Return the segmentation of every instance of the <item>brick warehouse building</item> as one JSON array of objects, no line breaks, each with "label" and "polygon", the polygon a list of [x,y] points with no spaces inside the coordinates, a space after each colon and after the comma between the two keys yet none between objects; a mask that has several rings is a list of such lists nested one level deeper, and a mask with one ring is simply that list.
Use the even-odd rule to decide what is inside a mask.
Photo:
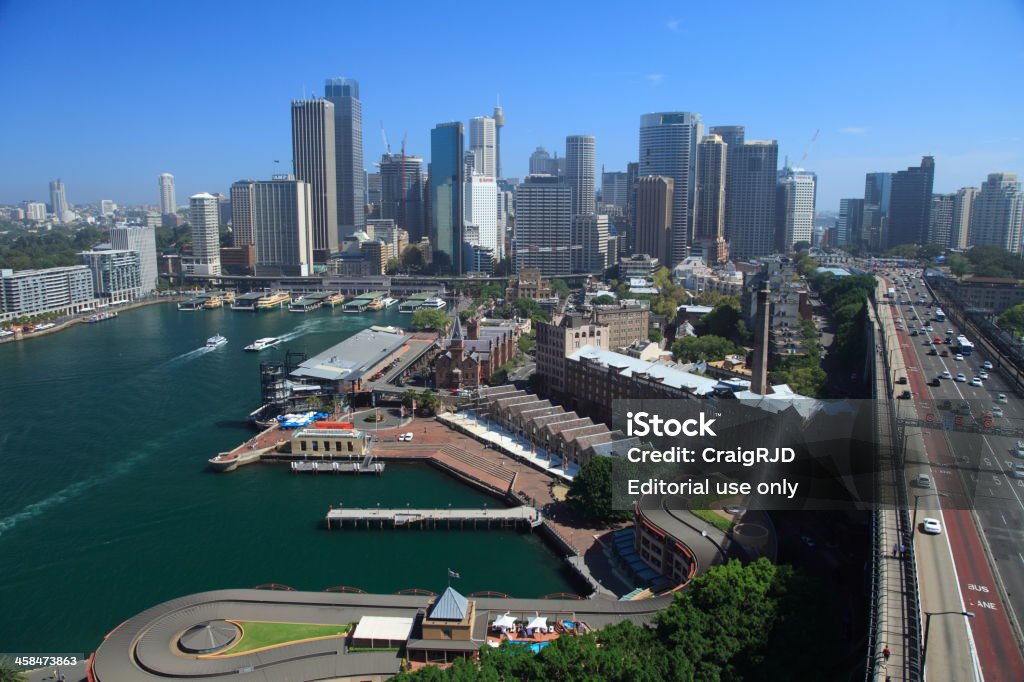
[{"label": "brick warehouse building", "polygon": [[502,366],[511,361],[517,352],[520,333],[518,326],[514,321],[481,327],[478,319],[471,320],[467,325],[467,332],[463,333],[460,321],[456,318],[449,338],[444,341],[442,351],[435,364],[437,388],[457,388],[475,387],[488,384],[492,377]]}]

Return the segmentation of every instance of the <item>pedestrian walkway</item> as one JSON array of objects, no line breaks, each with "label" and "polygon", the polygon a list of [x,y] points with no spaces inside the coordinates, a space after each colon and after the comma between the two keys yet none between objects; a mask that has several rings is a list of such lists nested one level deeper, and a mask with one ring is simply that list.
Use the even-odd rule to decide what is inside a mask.
[{"label": "pedestrian walkway", "polygon": [[543,449],[529,445],[525,440],[510,433],[492,422],[484,422],[477,417],[461,413],[444,413],[437,416],[439,421],[492,445],[514,457],[541,469],[570,483],[579,471],[579,467],[576,463],[559,461],[558,455],[552,455]]}]

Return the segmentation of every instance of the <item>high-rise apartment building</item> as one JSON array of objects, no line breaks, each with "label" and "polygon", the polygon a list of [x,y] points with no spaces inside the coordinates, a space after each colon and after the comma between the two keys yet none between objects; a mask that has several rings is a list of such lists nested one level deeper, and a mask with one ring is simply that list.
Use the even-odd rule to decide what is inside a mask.
[{"label": "high-rise apartment building", "polygon": [[694,203],[696,184],[697,144],[703,136],[703,125],[700,115],[688,112],[662,112],[642,115],[639,142],[639,176],[656,175],[672,178],[674,183],[671,246],[671,256],[666,265],[671,268],[686,258],[693,231],[694,219]]},{"label": "high-rise apartment building", "polygon": [[42,222],[46,220],[46,204],[42,202],[28,202],[25,207],[26,217],[29,220]]},{"label": "high-rise apartment building", "polygon": [[609,220],[607,215],[592,213],[588,214],[578,214],[573,217],[571,242],[580,248],[573,248],[572,254],[576,258],[572,265],[573,272],[603,274],[605,270],[612,262],[612,256],[609,252]]},{"label": "high-rise apartment building", "polygon": [[539,174],[529,176],[517,188],[514,242],[514,265],[517,272],[521,272],[524,268],[538,268],[544,276],[569,274],[579,257],[572,253],[582,249],[582,244],[573,244],[572,192],[568,184],[557,177]]},{"label": "high-rise apartment building", "polygon": [[68,211],[68,204],[66,199],[64,183],[60,178],[49,183],[50,199],[50,205],[51,211],[56,221],[63,222]]},{"label": "high-rise apartment building", "polygon": [[465,222],[476,226],[478,231],[477,244],[483,247],[490,249],[494,257],[499,260],[503,257],[503,235],[499,235],[497,224],[498,210],[497,202],[498,192],[495,178],[485,175],[474,174],[466,178],[465,185]]},{"label": "high-rise apartment building", "polygon": [[229,191],[232,208],[232,246],[238,247],[256,244],[253,211],[253,187],[255,180],[245,180],[233,183]]},{"label": "high-rise apartment building", "polygon": [[219,219],[217,198],[208,193],[200,193],[190,197],[190,222],[192,242],[192,255],[189,259],[182,258],[185,274],[212,276],[221,275],[219,251]]},{"label": "high-rise apartment building", "polygon": [[0,269],[0,319],[7,320],[23,316],[54,312],[78,312],[95,304],[95,296],[90,269],[84,265],[77,265],[44,269],[15,271],[10,269]]},{"label": "high-rise apartment building", "polygon": [[573,193],[572,200],[572,212],[574,217],[578,215],[590,215],[596,212],[595,199],[596,148],[596,141],[594,137],[589,135],[573,135],[566,138],[566,145],[567,179]]},{"label": "high-rise apartment building", "polygon": [[168,215],[176,213],[176,201],[174,177],[171,173],[161,173],[158,177],[158,183],[161,215]]},{"label": "high-rise apartment building", "polygon": [[133,251],[139,253],[140,279],[141,294],[147,294],[158,287],[158,263],[155,232],[154,227],[126,225],[121,224],[111,228],[110,234],[111,246],[114,250]]},{"label": "high-rise apartment building", "polygon": [[[311,192],[313,248],[316,262],[325,262],[330,255],[338,251],[339,241],[337,188],[336,133],[335,105],[330,101],[322,99],[292,101],[292,135],[294,174],[296,179],[310,184]],[[361,134],[360,139],[359,197],[362,197]]]},{"label": "high-rise apartment building", "polygon": [[659,263],[666,264],[671,257],[671,237],[674,181],[670,177],[656,176],[644,176],[637,179],[635,198],[636,204],[633,253],[646,254],[658,259]]},{"label": "high-rise apartment building", "polygon": [[778,172],[776,207],[776,236],[778,250],[787,254],[797,242],[805,242],[810,246],[814,229],[816,194],[816,175],[801,168],[787,167]]},{"label": "high-rise apartment building", "polygon": [[365,224],[365,208],[366,192],[363,154],[362,108],[358,81],[346,78],[330,78],[325,83],[325,99],[333,104],[333,115],[334,157],[335,167],[334,174],[336,207],[335,211],[340,239],[362,230]]},{"label": "high-rise apartment building", "polygon": [[728,146],[719,134],[709,134],[703,138],[698,147],[697,182],[695,213],[694,248],[699,250],[706,263],[711,264],[725,262],[728,258],[728,250],[725,238],[725,209],[727,178],[727,154]]},{"label": "high-rise apartment building", "polygon": [[312,273],[313,263],[310,217],[312,213],[311,188],[308,183],[285,176],[266,181],[251,181],[252,214],[256,261],[255,276],[307,276]]},{"label": "high-rise apartment building", "polygon": [[447,258],[452,274],[463,275],[464,183],[464,131],[462,122],[451,122],[437,125],[431,132],[430,188],[431,198],[431,240],[434,262],[438,263],[438,257]]},{"label": "high-rise apartment building", "polygon": [[380,166],[381,194],[380,218],[393,220],[398,227],[407,231],[411,241],[417,242],[428,233],[424,221],[423,190],[422,172],[423,158],[416,156],[384,153],[381,158]]},{"label": "high-rise apartment building", "polygon": [[933,156],[924,156],[920,166],[896,172],[892,177],[886,236],[888,248],[903,244],[926,244],[929,240],[929,222],[935,167]]},{"label": "high-rise apartment building", "polygon": [[474,172],[480,175],[493,178],[497,178],[496,165],[496,123],[494,118],[481,116],[470,119],[469,134],[469,150],[474,154]]},{"label": "high-rise apartment building", "polygon": [[1015,253],[1021,252],[1022,226],[1024,219],[1024,199],[1016,173],[990,173],[975,198],[971,218],[969,242],[971,246],[996,246]]},{"label": "high-rise apartment building", "polygon": [[976,187],[962,187],[955,194],[950,240],[950,248],[965,249],[969,243],[969,234],[974,201],[978,191]]},{"label": "high-rise apartment building", "polygon": [[501,136],[501,130],[505,124],[505,119],[503,109],[499,102],[494,109],[492,117],[495,123],[495,177],[498,179],[502,178],[501,171],[500,138]]},{"label": "high-rise apartment building", "polygon": [[928,243],[951,248],[953,216],[956,194],[933,194],[930,206],[929,223],[929,234]]},{"label": "high-rise apartment building", "polygon": [[94,294],[108,303],[126,303],[139,298],[142,293],[140,256],[136,250],[103,250],[101,251],[89,251],[80,253],[83,262],[89,269],[92,277]]},{"label": "high-rise apartment building", "polygon": [[[739,143],[727,143],[726,234],[731,257],[743,259],[770,254],[774,249],[776,184],[777,178],[778,146],[775,140],[744,140]],[[717,133],[717,127],[711,130]]]}]

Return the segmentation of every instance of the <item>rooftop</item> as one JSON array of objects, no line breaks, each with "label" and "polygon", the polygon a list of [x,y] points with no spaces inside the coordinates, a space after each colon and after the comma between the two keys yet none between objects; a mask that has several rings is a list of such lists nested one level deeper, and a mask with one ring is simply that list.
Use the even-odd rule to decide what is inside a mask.
[{"label": "rooftop", "polygon": [[408,338],[403,335],[365,329],[319,354],[301,363],[297,369],[290,374],[294,378],[311,378],[332,381],[353,381],[359,379],[372,368],[399,349],[407,342]]}]

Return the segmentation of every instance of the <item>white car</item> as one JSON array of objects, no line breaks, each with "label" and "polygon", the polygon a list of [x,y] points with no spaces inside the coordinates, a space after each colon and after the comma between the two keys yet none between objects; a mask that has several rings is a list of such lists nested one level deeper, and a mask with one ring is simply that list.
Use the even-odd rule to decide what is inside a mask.
[{"label": "white car", "polygon": [[1024,479],[1024,463],[1018,463],[1014,465],[1013,472],[1013,477],[1020,479]]},{"label": "white car", "polygon": [[921,531],[928,534],[941,534],[941,524],[936,518],[927,517],[923,519],[921,526]]},{"label": "white car", "polygon": [[927,326],[923,327],[924,331],[931,332],[933,332],[934,331],[932,326],[930,325],[925,325]]},{"label": "white car", "polygon": [[984,361],[981,366],[983,369],[988,370],[992,370],[993,366],[991,362],[989,361]]},{"label": "white car", "polygon": [[962,361],[965,359],[964,358],[962,354],[955,354],[954,356],[954,360],[957,361]]},{"label": "white car", "polygon": [[406,441],[412,441],[413,439],[413,434],[412,432],[408,432],[404,434],[403,434],[405,442]]},{"label": "white car", "polygon": [[976,377],[973,377],[969,383],[970,386],[975,387],[982,387],[982,382],[980,378]]},{"label": "white car", "polygon": [[951,373],[947,370],[943,371],[941,375],[943,379],[951,379],[952,377]]},{"label": "white car", "polygon": [[1002,404],[1007,404],[1008,402],[1006,395],[1001,393],[996,396],[996,402]]},{"label": "white car", "polygon": [[989,379],[989,375],[986,371],[982,370],[977,375],[981,380],[985,380]]},{"label": "white car", "polygon": [[406,435],[408,435],[404,433],[398,435],[397,438],[398,441],[405,441],[406,439]]},{"label": "white car", "polygon": [[931,477],[927,474],[918,474],[916,481],[917,486],[921,488],[932,488]]},{"label": "white car", "polygon": [[991,410],[993,416],[996,417],[1003,417],[1004,415],[1002,408],[998,406],[994,406]]},{"label": "white car", "polygon": [[955,378],[956,383],[957,382],[965,382],[967,381],[966,376],[962,373],[958,373]]}]

